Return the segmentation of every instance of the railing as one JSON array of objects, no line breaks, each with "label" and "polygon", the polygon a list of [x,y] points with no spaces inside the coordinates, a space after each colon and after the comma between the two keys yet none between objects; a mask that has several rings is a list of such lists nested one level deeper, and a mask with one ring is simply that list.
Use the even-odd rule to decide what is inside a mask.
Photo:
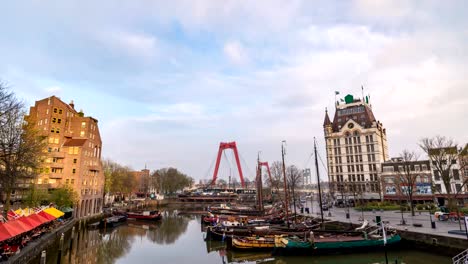
[{"label": "railing", "polygon": [[452,258],[452,263],[455,264],[468,264],[468,249],[465,250]]}]

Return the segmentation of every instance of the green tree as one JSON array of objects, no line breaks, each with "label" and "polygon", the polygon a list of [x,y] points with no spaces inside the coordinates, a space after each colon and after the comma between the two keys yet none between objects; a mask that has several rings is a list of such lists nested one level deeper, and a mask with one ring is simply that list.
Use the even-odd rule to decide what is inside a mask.
[{"label": "green tree", "polygon": [[63,186],[65,187],[58,188],[52,191],[50,195],[50,202],[54,203],[57,207],[73,207],[73,205],[77,202],[78,198],[78,196],[76,192],[69,186]]},{"label": "green tree", "polygon": [[153,173],[153,178],[154,176],[157,184],[156,188],[165,194],[172,194],[178,191],[183,189],[183,188],[191,186],[193,183],[193,178],[190,177],[180,172],[175,168],[163,168]]},{"label": "green tree", "polygon": [[103,161],[105,180],[105,184],[104,189],[107,194],[118,194],[123,196],[130,195],[135,188],[137,184],[135,177],[131,172],[131,168],[123,166],[115,162],[110,160]]},{"label": "green tree", "polygon": [[23,199],[23,203],[28,206],[31,207],[39,206],[45,202],[48,201],[49,197],[47,189],[41,188],[37,188],[36,184],[32,184],[26,195]]},{"label": "green tree", "polygon": [[45,145],[45,137],[40,135],[38,131],[34,129],[35,121],[34,117],[25,116],[23,109],[23,105],[12,93],[8,91],[4,84],[0,83],[0,182],[2,189],[6,196],[5,200],[4,213],[5,217],[10,208],[11,192],[17,188],[18,181],[24,178],[29,178],[37,176],[37,169],[41,163],[43,152]]}]

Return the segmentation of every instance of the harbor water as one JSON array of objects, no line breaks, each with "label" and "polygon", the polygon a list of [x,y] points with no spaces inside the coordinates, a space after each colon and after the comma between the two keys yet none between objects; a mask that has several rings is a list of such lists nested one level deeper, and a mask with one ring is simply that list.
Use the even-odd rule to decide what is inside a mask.
[{"label": "harbor water", "polygon": [[[67,264],[76,263],[104,263],[108,264],[115,263],[127,264],[162,263],[262,263],[291,264],[295,263],[322,264],[385,263],[385,256],[383,251],[354,254],[321,256],[293,257],[282,257],[272,256],[267,252],[238,252],[227,250],[223,242],[215,241],[204,241],[205,235],[201,226],[201,216],[189,215],[181,215],[176,211],[167,212],[163,213],[163,220],[153,223],[149,222],[129,221],[125,224],[114,228],[104,230],[94,229],[77,229],[73,235],[68,233],[62,247],[59,240],[47,249],[46,256],[46,263],[52,264],[61,263]],[[408,249],[388,251],[388,257],[389,263],[398,263],[427,264],[432,263],[437,264],[452,263],[449,257],[437,255],[427,252]],[[31,263],[40,263],[42,257],[37,255]]]}]

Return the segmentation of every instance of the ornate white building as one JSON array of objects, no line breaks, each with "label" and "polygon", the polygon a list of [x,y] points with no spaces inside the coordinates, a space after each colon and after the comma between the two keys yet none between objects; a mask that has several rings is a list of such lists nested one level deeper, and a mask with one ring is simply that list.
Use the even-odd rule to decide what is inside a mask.
[{"label": "ornate white building", "polygon": [[354,99],[352,95],[346,95],[343,103],[337,102],[333,120],[331,123],[327,109],[325,115],[324,128],[330,189],[335,198],[340,199],[352,198],[357,199],[382,199],[382,184],[380,180],[381,169],[380,164],[389,159],[386,131],[382,124],[375,118],[371,107],[368,103],[368,97],[364,99]]}]

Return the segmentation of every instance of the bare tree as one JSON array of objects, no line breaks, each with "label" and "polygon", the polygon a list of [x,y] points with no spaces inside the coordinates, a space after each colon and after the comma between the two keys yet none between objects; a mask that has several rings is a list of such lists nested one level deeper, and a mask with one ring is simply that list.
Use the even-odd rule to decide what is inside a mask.
[{"label": "bare tree", "polygon": [[295,190],[299,187],[301,186],[302,182],[303,179],[301,170],[299,170],[295,165],[291,165],[287,167],[286,172],[288,184],[289,189],[292,194],[294,208],[295,218],[296,216],[296,203]]},{"label": "bare tree", "polygon": [[[270,188],[275,191],[278,197],[280,197],[279,193],[282,188],[283,184],[283,177],[282,164],[280,161],[276,161],[274,162],[273,162],[270,168],[271,176],[271,183],[269,179],[268,179],[267,183]],[[264,177],[267,178],[269,177]]]},{"label": "bare tree", "polygon": [[[420,143],[420,146],[430,159],[434,172],[436,179],[440,177],[442,181],[446,191],[448,199],[449,207],[452,210],[458,207],[454,203],[454,198],[451,184],[454,180],[454,177],[452,168],[458,159],[460,154],[456,143],[452,139],[441,136],[437,136],[433,138],[423,138]],[[442,191],[441,189],[435,188],[440,194]]]},{"label": "bare tree", "polygon": [[399,188],[400,193],[406,195],[410,204],[410,207],[412,216],[415,216],[413,200],[417,178],[421,175],[413,169],[414,164],[413,163],[418,160],[418,156],[413,150],[413,152],[406,150],[402,150],[404,151],[400,154],[401,160],[400,164],[401,164],[396,172],[397,179],[395,180],[399,183],[397,187]]},{"label": "bare tree", "polygon": [[4,210],[5,217],[10,207],[11,194],[17,187],[18,180],[28,177],[33,177],[37,175],[37,170],[40,164],[45,144],[44,137],[39,134],[37,130],[34,129],[35,121],[32,117],[25,116],[22,103],[11,93],[7,89],[4,85],[0,83],[0,177],[0,181],[2,189],[6,196]]}]

